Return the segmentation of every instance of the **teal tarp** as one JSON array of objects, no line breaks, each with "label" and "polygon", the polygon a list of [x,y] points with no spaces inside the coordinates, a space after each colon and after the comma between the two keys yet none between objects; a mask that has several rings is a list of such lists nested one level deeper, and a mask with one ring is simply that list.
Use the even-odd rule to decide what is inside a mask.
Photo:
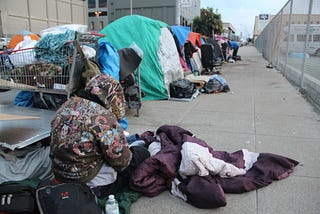
[{"label": "teal tarp", "polygon": [[159,38],[162,27],[169,27],[166,23],[138,15],[134,15],[130,16],[126,16],[118,19],[105,27],[100,33],[105,34],[106,37],[99,39],[109,41],[117,50],[129,47],[133,42],[137,44],[144,53],[140,68],[141,80],[141,87],[146,95],[143,99],[146,100],[159,100],[168,98],[168,94],[164,83],[163,74],[159,61],[158,53],[159,43]]}]

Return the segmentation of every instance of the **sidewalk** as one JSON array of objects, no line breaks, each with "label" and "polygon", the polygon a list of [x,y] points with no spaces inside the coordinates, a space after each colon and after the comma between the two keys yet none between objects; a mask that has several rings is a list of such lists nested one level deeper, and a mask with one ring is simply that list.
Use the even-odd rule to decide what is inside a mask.
[{"label": "sidewalk", "polygon": [[177,214],[206,213],[229,214],[235,213],[240,214],[299,214],[303,213],[315,214],[320,212],[320,173],[319,169],[320,139],[320,116],[314,109],[301,95],[276,69],[266,69],[267,62],[253,46],[246,46],[239,49],[242,60],[233,64],[226,64],[222,66],[222,75],[227,81],[231,89],[230,93],[210,94],[202,94],[191,102],[165,101],[144,101],[141,108],[139,117],[135,117],[135,110],[129,110],[127,116],[129,123],[128,130],[130,134],[136,133],[140,134],[146,131],[153,131],[162,125],[175,125],[183,127],[207,142],[213,149],[231,152],[244,148],[250,151],[274,153],[292,158],[300,162],[293,174],[286,179],[274,182],[265,188],[242,194],[227,194],[227,206],[222,208],[205,210],[196,208],[177,198],[166,191],[154,198],[140,197],[131,207],[131,214],[152,214],[168,213]]}]

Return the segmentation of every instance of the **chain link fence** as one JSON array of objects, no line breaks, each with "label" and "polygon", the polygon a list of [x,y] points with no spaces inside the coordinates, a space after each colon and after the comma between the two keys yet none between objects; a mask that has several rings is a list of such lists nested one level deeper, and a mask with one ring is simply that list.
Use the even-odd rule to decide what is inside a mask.
[{"label": "chain link fence", "polygon": [[276,16],[274,16],[267,26],[263,30],[255,42],[256,48],[262,53],[264,58],[268,60],[269,64],[281,71],[284,76],[291,82],[299,88],[302,93],[306,95],[314,103],[320,107],[320,0],[289,0]]}]

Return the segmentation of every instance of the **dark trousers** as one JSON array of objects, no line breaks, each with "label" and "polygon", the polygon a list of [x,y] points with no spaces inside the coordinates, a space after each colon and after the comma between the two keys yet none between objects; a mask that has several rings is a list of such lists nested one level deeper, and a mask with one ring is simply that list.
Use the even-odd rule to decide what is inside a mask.
[{"label": "dark trousers", "polygon": [[234,49],[233,48],[233,52],[232,57],[235,58],[236,58],[236,55],[237,57],[239,47],[238,47]]},{"label": "dark trousers", "polygon": [[222,60],[227,61],[227,57],[226,52],[227,52],[228,44],[226,43],[222,43],[221,46],[222,51],[223,55],[223,57],[224,59]]}]

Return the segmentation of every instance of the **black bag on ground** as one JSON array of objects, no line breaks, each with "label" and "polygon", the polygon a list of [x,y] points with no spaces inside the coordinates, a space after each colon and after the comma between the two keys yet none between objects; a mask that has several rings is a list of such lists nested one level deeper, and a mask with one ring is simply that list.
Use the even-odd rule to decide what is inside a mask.
[{"label": "black bag on ground", "polygon": [[85,184],[81,183],[62,183],[60,184],[52,185],[48,185],[40,187],[36,190],[36,200],[39,210],[41,214],[75,214],[73,213],[82,214],[102,214],[102,209],[98,206],[97,198],[90,188],[90,187]]},{"label": "black bag on ground", "polygon": [[227,85],[222,85],[218,80],[214,79],[210,79],[206,84],[203,89],[203,92],[208,93],[213,93],[224,92],[228,92],[230,91],[230,87],[226,84]]},{"label": "black bag on ground", "polygon": [[35,189],[29,185],[25,184],[21,184],[12,183],[8,184],[1,184],[0,187],[0,195],[1,199],[0,208],[0,212],[16,213],[31,214],[37,213],[37,210],[35,196]]},{"label": "black bag on ground", "polygon": [[191,98],[194,93],[195,93],[196,89],[196,87],[194,83],[187,79],[182,79],[180,80],[174,81],[169,85],[170,91],[170,97],[179,98]]},{"label": "black bag on ground", "polygon": [[207,93],[222,92],[223,90],[223,86],[218,80],[214,79],[210,79],[206,84],[204,88],[205,92]]}]

